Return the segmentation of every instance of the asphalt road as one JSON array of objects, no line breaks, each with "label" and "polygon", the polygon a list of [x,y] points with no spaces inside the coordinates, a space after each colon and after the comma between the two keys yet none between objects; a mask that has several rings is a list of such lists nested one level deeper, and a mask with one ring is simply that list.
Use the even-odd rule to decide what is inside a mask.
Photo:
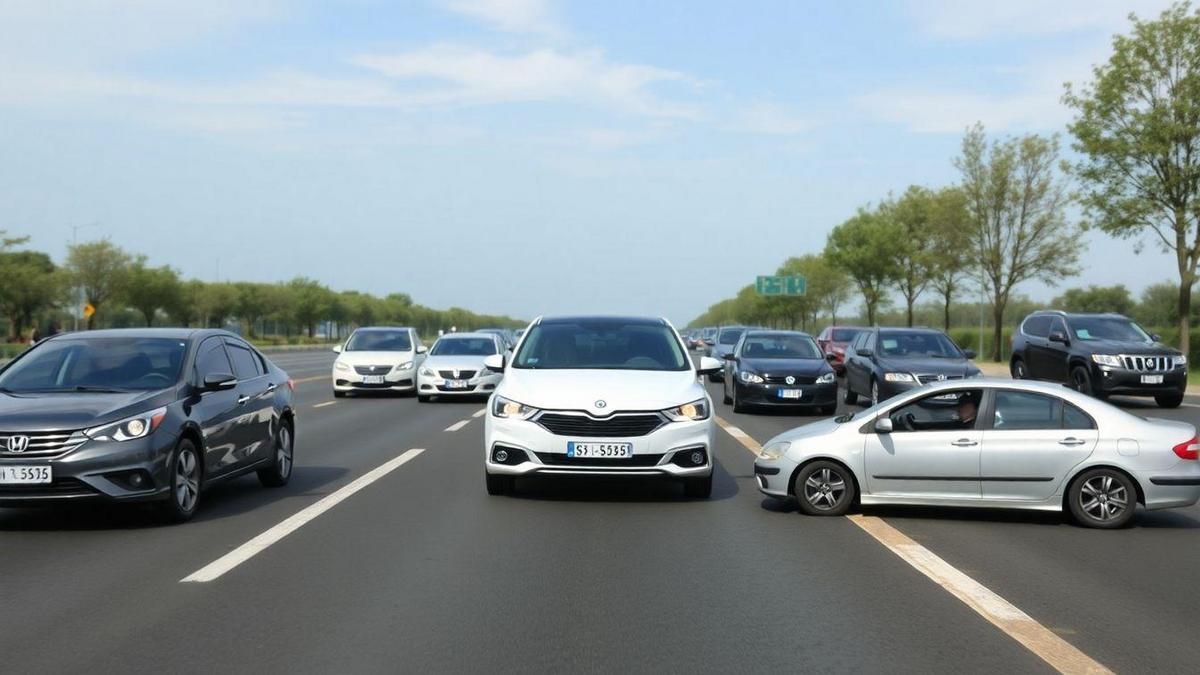
[{"label": "asphalt road", "polygon": [[[163,526],[142,509],[95,506],[48,510],[0,509],[0,670],[7,672],[235,672],[734,671],[1045,672],[1049,665],[845,518],[809,518],[762,498],[753,484],[751,452],[726,432],[718,432],[716,484],[711,500],[687,500],[675,484],[600,481],[524,482],[516,497],[487,497],[482,476],[480,401],[423,404],[405,397],[333,399],[327,380],[332,353],[292,353],[272,357],[298,381],[297,469],[288,488],[267,491],[251,475],[207,492],[201,514],[186,526]],[[1199,660],[1200,508],[1140,514],[1132,528],[1115,532],[1083,530],[1052,514],[904,508],[866,509],[1025,612],[1091,658],[1116,671],[1195,672]],[[210,583],[185,583],[180,580],[414,447],[424,451]],[[759,441],[816,417],[734,414],[712,387],[718,414]],[[1200,400],[1176,411],[1153,414],[1197,422]]]}]

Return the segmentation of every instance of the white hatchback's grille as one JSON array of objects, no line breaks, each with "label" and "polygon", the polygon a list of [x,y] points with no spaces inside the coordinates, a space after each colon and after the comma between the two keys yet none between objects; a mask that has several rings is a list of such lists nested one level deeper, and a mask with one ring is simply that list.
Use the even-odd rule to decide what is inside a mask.
[{"label": "white hatchback's grille", "polygon": [[80,446],[87,439],[80,431],[54,431],[50,432],[0,432],[0,457],[7,458],[28,458],[51,457],[69,452]]},{"label": "white hatchback's grille", "polygon": [[1167,371],[1173,367],[1174,357],[1170,356],[1136,355],[1121,355],[1120,358],[1125,369],[1134,371],[1147,372]]}]

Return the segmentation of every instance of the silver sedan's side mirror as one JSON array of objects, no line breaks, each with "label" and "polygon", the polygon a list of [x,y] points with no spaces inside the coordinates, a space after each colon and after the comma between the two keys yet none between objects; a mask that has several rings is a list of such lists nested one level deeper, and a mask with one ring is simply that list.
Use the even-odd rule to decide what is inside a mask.
[{"label": "silver sedan's side mirror", "polygon": [[881,417],[876,419],[874,426],[876,433],[883,434],[888,434],[892,433],[894,429],[892,420],[888,417]]}]

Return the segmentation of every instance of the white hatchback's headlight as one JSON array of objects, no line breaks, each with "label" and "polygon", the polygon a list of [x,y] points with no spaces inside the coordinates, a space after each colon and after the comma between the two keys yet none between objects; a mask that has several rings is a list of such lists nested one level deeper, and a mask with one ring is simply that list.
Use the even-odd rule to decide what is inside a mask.
[{"label": "white hatchback's headlight", "polygon": [[708,403],[703,398],[695,401],[673,408],[662,411],[667,417],[676,422],[685,421],[697,421],[707,419],[709,416]]},{"label": "white hatchback's headlight", "polygon": [[494,417],[504,418],[527,419],[534,414],[538,412],[538,409],[526,405],[497,395],[493,397],[492,404],[492,413]]},{"label": "white hatchback's headlight", "polygon": [[396,371],[403,371],[411,369],[413,366],[413,361],[406,361],[395,366],[394,369]]},{"label": "white hatchback's headlight", "polygon": [[884,374],[884,379],[889,382],[914,382],[915,378],[910,373],[897,372]]},{"label": "white hatchback's headlight", "polygon": [[347,372],[351,370],[350,366],[346,363],[341,361],[335,361],[334,368],[339,371]]},{"label": "white hatchback's headlight", "polygon": [[764,382],[764,379],[759,375],[746,371],[739,371],[739,378],[742,382],[746,383],[759,384]]},{"label": "white hatchback's headlight", "polygon": [[829,372],[824,374],[817,378],[816,383],[819,384],[825,384],[834,383],[836,380],[836,376],[834,372]]},{"label": "white hatchback's headlight", "polygon": [[1099,354],[1093,354],[1091,357],[1094,362],[1101,365],[1113,367],[1122,367],[1123,365],[1119,357],[1115,355]]},{"label": "white hatchback's headlight", "polygon": [[125,441],[145,437],[157,429],[166,415],[166,408],[162,407],[109,424],[85,430],[84,434],[93,440],[114,441]]},{"label": "white hatchback's headlight", "polygon": [[423,366],[419,371],[420,375],[428,377],[438,377],[438,375],[432,370]]},{"label": "white hatchback's headlight", "polygon": [[776,460],[780,458],[787,452],[790,447],[790,443],[785,441],[776,441],[769,444],[763,448],[759,455],[760,458],[770,460]]}]

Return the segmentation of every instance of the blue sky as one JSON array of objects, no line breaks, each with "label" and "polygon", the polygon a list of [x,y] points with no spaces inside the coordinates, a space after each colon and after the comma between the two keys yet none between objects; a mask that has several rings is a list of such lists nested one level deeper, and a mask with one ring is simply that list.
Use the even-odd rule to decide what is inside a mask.
[{"label": "blue sky", "polygon": [[[978,119],[994,134],[1062,132],[1071,115],[1059,102],[1063,82],[1085,79],[1131,11],[1153,16],[1166,2],[955,2],[947,0],[866,3],[654,1],[436,0],[299,3],[230,0],[121,2],[21,0],[0,5],[0,226],[61,257],[76,225],[81,238],[103,237],[195,276],[268,281],[306,274],[339,289],[409,293],[422,303],[528,316],[573,311],[660,313],[682,323],[792,255],[821,250],[828,230],[865,204],[912,184],[941,185],[956,180],[952,163],[964,128]],[[1090,233],[1085,270],[1076,283],[1124,283],[1134,289],[1175,277],[1173,261],[1150,246],[1131,259],[1132,243]],[[1030,283],[1019,290],[1046,299],[1055,291]]]}]

